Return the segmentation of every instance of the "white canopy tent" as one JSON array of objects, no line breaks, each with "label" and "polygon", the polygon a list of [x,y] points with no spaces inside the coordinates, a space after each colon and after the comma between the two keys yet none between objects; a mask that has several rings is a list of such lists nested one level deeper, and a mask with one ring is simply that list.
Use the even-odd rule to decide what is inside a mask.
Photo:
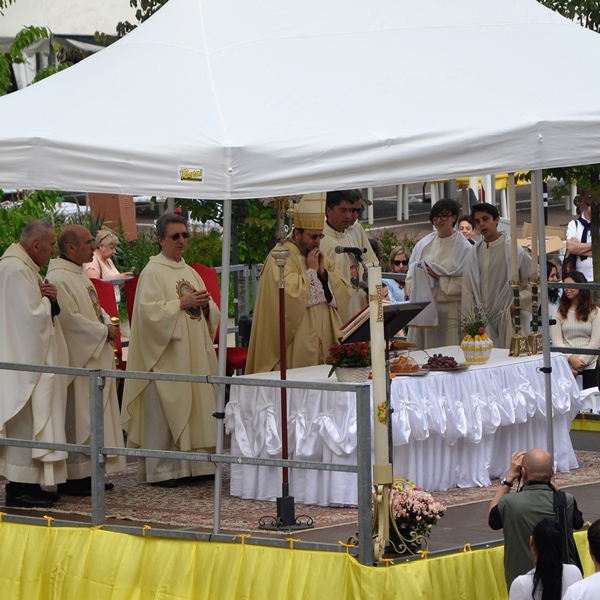
[{"label": "white canopy tent", "polygon": [[[600,161],[600,82],[589,73],[600,52],[600,36],[563,18],[532,0],[463,0],[451,3],[440,0],[305,1],[171,0],[155,16],[119,42],[62,73],[0,100],[0,188],[60,189],[218,199],[249,198],[353,187],[361,187]],[[552,73],[586,85],[561,86],[559,92],[550,90]],[[181,180],[181,170],[202,171],[202,180]],[[55,106],[53,111],[39,112],[39,106]]]},{"label": "white canopy tent", "polygon": [[[228,200],[441,179],[472,174],[504,172],[600,162],[600,83],[589,68],[600,59],[600,36],[556,15],[533,0],[419,0],[327,0],[277,0],[171,0],[157,14],[124,39],[75,66],[29,88],[0,99],[0,188],[54,189]],[[228,277],[223,276],[221,346],[226,346]],[[556,93],[549,89],[553,72],[585,86],[562,86]],[[225,275],[229,264],[229,245],[225,239],[223,261]],[[230,210],[225,210],[225,233],[230,233]],[[55,106],[53,111],[40,112],[39,106]]]}]

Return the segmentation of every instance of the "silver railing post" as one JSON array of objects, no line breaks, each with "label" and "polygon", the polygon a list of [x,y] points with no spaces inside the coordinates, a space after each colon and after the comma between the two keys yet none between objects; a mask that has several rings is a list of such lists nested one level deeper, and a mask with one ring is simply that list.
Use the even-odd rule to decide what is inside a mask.
[{"label": "silver railing post", "polygon": [[359,542],[358,553],[358,560],[362,565],[373,566],[374,552],[372,537],[372,483],[371,472],[372,458],[371,435],[371,409],[370,386],[364,385],[357,389],[356,396],[357,424],[357,474],[358,496],[358,538]]},{"label": "silver railing post", "polygon": [[90,406],[90,441],[92,508],[92,526],[103,525],[105,521],[105,473],[106,455],[101,452],[104,446],[104,403],[103,392],[106,380],[99,370],[91,370],[89,376]]}]

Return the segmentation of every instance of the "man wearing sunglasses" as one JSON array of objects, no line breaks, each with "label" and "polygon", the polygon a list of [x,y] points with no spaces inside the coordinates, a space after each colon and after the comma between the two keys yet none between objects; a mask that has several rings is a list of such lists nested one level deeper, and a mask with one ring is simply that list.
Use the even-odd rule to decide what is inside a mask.
[{"label": "man wearing sunglasses", "polygon": [[[285,267],[285,329],[287,350],[286,363],[289,369],[323,364],[330,348],[337,340],[342,323],[339,312],[346,307],[349,297],[349,289],[341,274],[319,247],[322,241],[324,216],[323,211],[324,198],[322,194],[304,195],[300,204],[295,207],[293,230],[284,243],[284,247],[290,252]],[[266,260],[261,274],[257,300],[255,308],[246,369],[246,374],[271,371],[280,369],[280,336],[278,312],[279,278],[279,269],[272,252]]]},{"label": "man wearing sunglasses", "polygon": [[[151,259],[140,275],[133,310],[127,369],[131,370],[202,375],[218,375],[218,366],[213,341],[219,323],[220,313],[200,276],[183,260],[189,237],[186,220],[181,215],[166,213],[156,221],[156,234],[161,253]],[[213,385],[198,383],[138,380],[128,379],[125,384],[122,413],[123,426],[128,435],[128,447],[189,452],[215,452],[217,425],[211,414],[217,409]],[[181,478],[196,476],[215,476],[213,463],[175,459],[139,458],[138,463],[138,479],[162,487],[175,488]]]},{"label": "man wearing sunglasses", "polygon": [[[60,257],[50,261],[47,275],[48,281],[56,286],[60,312],[56,317],[62,329],[68,349],[69,366],[90,369],[115,370],[114,343],[118,335],[117,327],[111,324],[110,317],[101,309],[95,289],[83,269],[83,263],[92,262],[95,240],[88,229],[80,225],[68,225],[61,232],[58,239]],[[66,434],[68,443],[90,444],[90,397],[88,377],[74,377],[67,389]],[[58,485],[58,493],[66,495],[91,496],[91,463],[89,454],[69,452],[67,463],[67,482]],[[106,378],[103,394],[104,400],[104,441],[106,446],[124,447],[117,394],[117,379]],[[125,470],[125,456],[107,456],[106,472],[110,473]],[[114,486],[107,482],[107,490]]]},{"label": "man wearing sunglasses", "polygon": [[351,298],[346,311],[341,315],[344,323],[367,305],[366,280],[366,270],[363,264],[358,264],[358,280],[352,277],[352,270],[356,265],[356,259],[353,255],[345,253],[338,254],[335,249],[339,246],[359,248],[368,250],[361,256],[362,262],[378,264],[378,260],[373,251],[363,228],[357,221],[363,208],[363,198],[359,189],[328,192],[326,202],[326,222],[323,229],[324,237],[321,248],[344,276],[351,289]]}]

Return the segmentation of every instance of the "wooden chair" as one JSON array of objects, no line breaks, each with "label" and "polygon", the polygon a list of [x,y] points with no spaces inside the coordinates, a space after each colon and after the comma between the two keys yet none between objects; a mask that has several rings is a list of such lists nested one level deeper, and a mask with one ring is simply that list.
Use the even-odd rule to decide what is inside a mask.
[{"label": "wooden chair", "polygon": [[[112,283],[98,279],[90,279],[96,290],[100,305],[109,316],[109,317],[119,319],[118,308],[116,302],[114,287]],[[115,356],[117,368],[121,370],[126,370],[126,363],[123,359],[121,334],[120,336],[120,330],[115,345]]]},{"label": "wooden chair", "polygon": [[[220,288],[216,269],[197,263],[193,263],[189,265],[198,272],[214,301],[220,309]],[[248,351],[248,347],[227,347],[226,368],[226,376],[232,376],[236,370],[244,370],[247,362]],[[219,328],[215,335],[215,343],[218,343],[219,337]],[[218,356],[218,350],[216,347],[217,354]]]}]

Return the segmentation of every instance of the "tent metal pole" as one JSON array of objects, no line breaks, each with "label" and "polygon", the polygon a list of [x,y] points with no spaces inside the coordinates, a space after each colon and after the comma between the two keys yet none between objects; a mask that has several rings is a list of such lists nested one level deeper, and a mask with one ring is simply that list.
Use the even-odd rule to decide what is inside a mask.
[{"label": "tent metal pole", "polygon": [[[548,302],[548,285],[546,267],[547,262],[544,218],[539,218],[543,213],[544,204],[543,195],[543,178],[541,169],[532,172],[532,184],[535,178],[535,184],[531,187],[536,196],[532,198],[532,204],[537,202],[538,210],[538,216],[537,223],[532,223],[532,227],[538,226],[540,285],[540,298],[539,302],[541,310],[542,322],[543,357],[543,369],[545,380],[547,443],[547,450],[554,461],[553,414],[551,380],[551,359]],[[532,270],[537,269],[539,265],[532,265]]]},{"label": "tent metal pole", "polygon": [[[223,200],[223,224],[221,290],[221,305],[219,339],[218,343],[219,351],[218,374],[223,378],[226,374],[228,322],[229,281],[230,265],[230,249],[232,214],[232,200]],[[217,395],[217,415],[216,424],[217,428],[216,445],[217,454],[223,454],[224,432],[223,426],[225,405],[225,384],[219,384]],[[222,475],[223,463],[216,463],[216,469],[214,491],[215,497],[214,502],[215,508],[213,524],[213,533],[219,533],[220,529],[221,513]]]}]

